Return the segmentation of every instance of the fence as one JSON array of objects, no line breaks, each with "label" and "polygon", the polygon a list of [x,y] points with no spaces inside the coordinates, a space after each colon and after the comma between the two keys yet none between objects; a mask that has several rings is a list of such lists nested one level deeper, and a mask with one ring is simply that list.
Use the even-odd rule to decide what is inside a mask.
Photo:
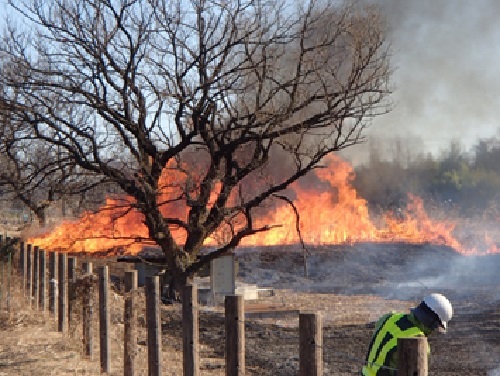
[{"label": "fence", "polygon": [[[31,245],[8,238],[3,241],[0,235],[1,259],[0,274],[0,305],[5,303],[7,311],[11,309],[10,304],[13,286],[11,282],[12,276],[17,274],[21,281],[21,289],[30,306],[55,318],[58,332],[67,333],[70,326],[70,312],[74,312],[77,299],[81,302],[80,311],[82,326],[82,354],[92,361],[96,357],[93,323],[98,321],[100,369],[102,373],[111,373],[110,326],[110,306],[109,302],[110,280],[108,265],[99,266],[95,275],[91,261],[84,261],[77,274],[77,259],[64,253],[47,252]],[[245,303],[243,297],[238,295],[225,296],[224,309],[225,354],[225,376],[245,376]],[[200,376],[199,310],[196,284],[189,284],[184,287],[182,298],[182,371],[184,376]],[[321,315],[317,312],[299,312],[299,376],[323,376],[323,324]],[[146,277],[145,296],[147,342],[147,370],[149,376],[163,375],[164,367],[162,356],[161,304],[159,276]],[[136,365],[137,355],[137,271],[126,271],[124,280],[123,333],[123,375],[134,376],[138,374]],[[398,375],[427,376],[427,340],[423,338],[398,339]],[[95,293],[99,296],[96,302]]]}]

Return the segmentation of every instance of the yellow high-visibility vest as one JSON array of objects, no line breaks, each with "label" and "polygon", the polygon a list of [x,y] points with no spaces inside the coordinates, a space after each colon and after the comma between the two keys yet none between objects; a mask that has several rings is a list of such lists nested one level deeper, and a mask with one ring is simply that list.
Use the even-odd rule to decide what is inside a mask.
[{"label": "yellow high-visibility vest", "polygon": [[388,362],[396,350],[398,338],[405,338],[425,335],[423,331],[410,320],[407,314],[402,313],[389,315],[373,336],[370,345],[366,361],[367,364],[363,367],[362,374],[365,376],[389,376],[395,373],[390,370],[382,367],[388,365]]}]

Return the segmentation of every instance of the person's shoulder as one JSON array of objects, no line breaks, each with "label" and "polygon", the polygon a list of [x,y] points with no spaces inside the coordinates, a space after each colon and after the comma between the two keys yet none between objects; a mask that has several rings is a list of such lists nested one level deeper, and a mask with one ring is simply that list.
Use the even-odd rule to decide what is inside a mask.
[{"label": "person's shoulder", "polygon": [[379,317],[378,322],[384,321],[394,314],[396,313],[392,311],[391,312],[383,314],[383,315]]},{"label": "person's shoulder", "polygon": [[381,316],[378,321],[384,321],[391,317],[395,315],[402,315],[403,313],[395,311],[391,311]]},{"label": "person's shoulder", "polygon": [[376,330],[382,326],[388,319],[394,315],[398,315],[402,313],[400,313],[395,311],[391,311],[379,317],[379,319],[375,322],[375,326]]}]

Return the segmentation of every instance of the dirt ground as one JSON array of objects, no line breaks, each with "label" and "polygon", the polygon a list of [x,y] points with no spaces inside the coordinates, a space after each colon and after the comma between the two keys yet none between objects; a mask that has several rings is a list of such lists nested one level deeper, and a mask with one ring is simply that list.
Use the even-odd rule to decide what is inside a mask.
[{"label": "dirt ground", "polygon": [[[274,315],[268,318],[257,318],[249,314],[245,320],[246,362],[246,375],[298,375],[298,315],[294,310],[318,311],[323,319],[323,350],[325,375],[359,375],[375,321],[381,315],[389,311],[406,311],[419,302],[422,296],[431,291],[443,292],[453,303],[455,312],[447,334],[428,337],[431,348],[429,375],[500,376],[500,254],[477,257],[462,256],[444,246],[393,244],[388,245],[360,244],[355,246],[333,247],[311,250],[306,255],[299,249],[238,249],[238,282],[272,288],[275,295],[244,303],[249,312],[254,305],[269,306]],[[54,319],[28,307],[25,298],[16,294],[10,302],[10,315],[4,299],[0,313],[0,375],[99,375],[99,353],[96,347],[93,360],[82,357],[81,328],[77,315],[73,316],[69,334],[63,335],[56,331]],[[200,363],[202,375],[224,375],[224,319],[221,307],[200,306]],[[181,376],[182,372],[182,341],[181,306],[175,305],[162,305],[163,357],[163,374]],[[123,375],[123,296],[118,289],[111,293],[112,358],[111,375]],[[138,375],[147,375],[146,363],[147,359],[144,300],[139,298]],[[94,262],[110,264],[110,274],[119,276],[129,265],[101,259]],[[94,337],[97,347],[99,338],[96,330]]]}]

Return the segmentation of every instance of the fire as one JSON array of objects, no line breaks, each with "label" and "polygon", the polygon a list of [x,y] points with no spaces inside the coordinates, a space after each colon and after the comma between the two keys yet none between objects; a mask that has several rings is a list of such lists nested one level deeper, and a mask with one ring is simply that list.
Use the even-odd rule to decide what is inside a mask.
[{"label": "fire", "polygon": [[[356,191],[352,188],[350,183],[354,177],[352,167],[338,158],[331,158],[327,167],[317,171],[316,176],[330,188],[322,192],[316,192],[313,188],[305,189],[296,184],[291,187],[298,198],[293,202],[300,214],[300,228],[304,242],[311,244],[339,244],[348,242],[367,241],[376,239],[377,230],[370,220],[366,201],[358,197]],[[272,229],[268,232],[258,234],[244,241],[244,245],[267,245],[290,244],[298,243],[299,239],[296,229],[296,219],[292,209],[289,205],[283,205],[275,210],[269,218],[260,218],[257,224],[262,225],[266,223],[277,223],[282,224],[281,228]]]},{"label": "fire", "polygon": [[111,250],[126,249],[127,253],[138,253],[143,247],[145,243],[140,240],[148,240],[147,228],[142,222],[142,216],[134,210],[130,210],[131,200],[107,199],[105,205],[96,213],[87,212],[78,220],[62,223],[49,233],[37,238],[30,239],[29,242],[46,250],[52,250],[78,252],[97,252],[105,250]]},{"label": "fire", "polygon": [[[383,218],[381,228],[376,227],[371,219],[366,200],[358,196],[351,184],[354,174],[352,167],[337,156],[333,156],[328,159],[325,167],[316,171],[317,185],[305,187],[296,182],[290,187],[295,197],[293,202],[300,215],[300,230],[303,242],[313,245],[322,245],[364,242],[390,242],[429,243],[449,246],[464,254],[479,253],[476,249],[467,249],[453,235],[456,225],[452,220],[440,221],[431,219],[426,212],[421,198],[410,195],[406,209],[402,208],[400,214],[388,213]],[[76,221],[63,223],[49,233],[29,240],[33,244],[47,250],[65,250],[73,252],[94,252],[106,250],[121,250],[126,253],[134,254],[140,251],[146,245],[151,245],[142,214],[133,208],[134,202],[128,198],[122,199],[108,199],[103,207],[96,213],[86,213]],[[296,217],[291,206],[284,202],[272,210],[256,219],[256,226],[279,225],[269,230],[244,239],[241,245],[280,245],[295,244],[300,241],[296,228]],[[186,186],[187,176],[172,168],[167,170],[161,181],[162,192],[159,198],[162,214],[184,219],[187,215],[187,210],[178,199]],[[215,245],[224,238],[224,227],[213,237],[207,240],[206,245]],[[486,239],[487,253],[500,252],[491,239]],[[177,241],[183,243],[186,234],[180,229],[172,229]],[[192,186],[196,186],[196,180],[190,175]]]}]

